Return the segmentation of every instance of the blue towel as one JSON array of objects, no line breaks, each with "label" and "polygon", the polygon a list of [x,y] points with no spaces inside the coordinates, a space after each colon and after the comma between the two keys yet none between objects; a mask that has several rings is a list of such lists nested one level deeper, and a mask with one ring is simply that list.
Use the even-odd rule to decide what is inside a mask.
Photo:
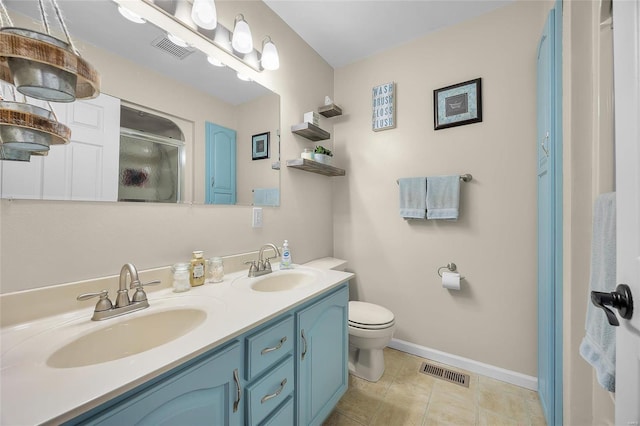
[{"label": "blue towel", "polygon": [[453,176],[441,176],[427,177],[427,194],[426,199],[427,219],[441,219],[458,220],[459,210],[460,178],[458,174]]},{"label": "blue towel", "polygon": [[426,177],[417,177],[413,178],[402,178],[398,180],[399,190],[399,207],[401,217],[408,219],[425,219],[426,215]]},{"label": "blue towel", "polygon": [[[599,195],[594,205],[591,257],[590,289],[593,291],[608,292],[614,291],[616,286],[616,207],[615,192]],[[608,391],[615,392],[615,328],[608,324],[605,313],[590,302],[590,294],[587,299],[586,334],[580,346],[580,355],[595,368],[599,384]]]},{"label": "blue towel", "polygon": [[279,206],[279,188],[254,188],[253,191],[253,206]]}]

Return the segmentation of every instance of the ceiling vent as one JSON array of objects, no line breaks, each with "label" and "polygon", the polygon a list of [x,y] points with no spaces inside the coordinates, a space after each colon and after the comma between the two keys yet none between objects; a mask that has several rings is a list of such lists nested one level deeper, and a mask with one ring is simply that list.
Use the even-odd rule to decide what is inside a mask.
[{"label": "ceiling vent", "polygon": [[197,49],[191,48],[185,48],[177,45],[172,42],[165,36],[161,36],[151,42],[151,45],[181,60],[182,60],[194,52]]}]

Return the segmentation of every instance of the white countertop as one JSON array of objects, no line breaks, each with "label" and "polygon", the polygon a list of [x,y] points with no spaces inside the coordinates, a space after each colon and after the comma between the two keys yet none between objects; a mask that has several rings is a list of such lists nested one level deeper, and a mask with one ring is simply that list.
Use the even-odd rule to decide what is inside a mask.
[{"label": "white countertop", "polygon": [[[184,293],[174,293],[169,289],[148,293],[150,308],[103,321],[91,321],[93,307],[52,316],[25,323],[11,325],[1,328],[0,425],[30,425],[50,422],[57,423],[68,420],[117,396],[173,368],[314,297],[351,279],[354,274],[332,270],[323,270],[296,265],[297,270],[313,272],[318,278],[315,282],[295,289],[276,292],[257,292],[248,288],[245,271],[226,274],[223,283],[202,285]],[[205,311],[207,316],[203,323],[185,335],[148,351],[112,361],[74,368],[54,368],[47,365],[47,358],[61,347],[82,336],[121,321],[148,314],[187,306]]]}]

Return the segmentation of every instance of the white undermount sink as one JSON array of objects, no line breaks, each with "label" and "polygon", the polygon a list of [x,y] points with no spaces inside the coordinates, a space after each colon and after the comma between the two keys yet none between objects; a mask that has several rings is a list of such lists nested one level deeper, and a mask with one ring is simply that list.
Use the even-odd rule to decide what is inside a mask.
[{"label": "white undermount sink", "polygon": [[281,270],[275,271],[269,274],[258,277],[242,277],[235,280],[233,286],[248,288],[251,290],[259,292],[278,292],[292,290],[306,286],[316,282],[319,276],[319,272],[312,269],[306,269],[299,268],[291,270]]},{"label": "white undermount sink", "polygon": [[61,347],[48,358],[46,362],[48,366],[56,368],[73,368],[97,364],[123,358],[149,350],[181,337],[197,327],[205,321],[207,313],[202,309],[181,307],[180,308],[150,313],[129,318],[124,317],[110,325],[107,319],[104,327],[76,339]]}]

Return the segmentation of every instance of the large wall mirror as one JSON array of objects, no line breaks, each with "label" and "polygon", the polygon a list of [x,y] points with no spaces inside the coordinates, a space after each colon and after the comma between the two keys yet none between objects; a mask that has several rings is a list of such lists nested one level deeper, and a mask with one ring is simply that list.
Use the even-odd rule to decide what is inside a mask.
[{"label": "large wall mirror", "polygon": [[[99,71],[102,81],[100,97],[91,100],[52,104],[59,120],[71,128],[72,136],[70,145],[52,147],[46,157],[33,156],[30,162],[0,161],[1,198],[217,204],[278,206],[280,197],[280,96],[255,82],[239,80],[234,69],[212,65],[205,54],[194,48],[178,46],[170,41],[166,31],[150,23],[138,24],[125,20],[112,0],[58,0],[69,31],[82,56]],[[15,26],[42,31],[37,0],[4,0]],[[13,91],[5,84],[1,91],[4,99],[12,99]],[[52,30],[56,30],[55,21],[51,19]]]}]

